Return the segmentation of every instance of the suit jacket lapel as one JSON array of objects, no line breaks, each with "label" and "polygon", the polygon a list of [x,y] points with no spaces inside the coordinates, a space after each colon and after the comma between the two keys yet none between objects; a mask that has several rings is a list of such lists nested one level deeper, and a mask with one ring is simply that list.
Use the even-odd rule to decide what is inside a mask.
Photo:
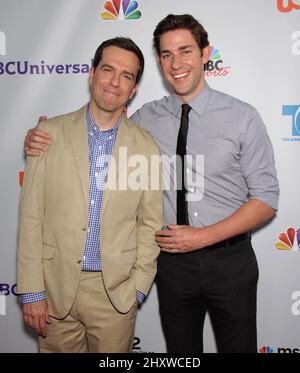
[{"label": "suit jacket lapel", "polygon": [[[132,144],[133,140],[132,136],[130,132],[130,123],[128,119],[123,116],[121,121],[113,151],[112,156],[112,160],[109,167],[107,178],[107,180],[114,180],[117,191],[119,188],[120,171],[125,171],[127,174],[128,168],[128,158],[130,157],[132,150]],[[102,215],[103,215],[108,202],[111,196],[112,189],[106,184],[103,196],[102,207]],[[128,181],[126,176],[126,180],[123,180],[123,184]],[[115,162],[115,168],[114,165],[114,160]],[[119,152],[121,148],[121,153]],[[126,186],[127,189],[127,183]]]},{"label": "suit jacket lapel", "polygon": [[88,142],[87,124],[86,117],[86,105],[78,111],[73,114],[72,118],[74,122],[74,125],[69,127],[70,136],[75,160],[77,167],[81,183],[83,192],[85,198],[87,211],[88,211],[89,195],[89,165]]}]

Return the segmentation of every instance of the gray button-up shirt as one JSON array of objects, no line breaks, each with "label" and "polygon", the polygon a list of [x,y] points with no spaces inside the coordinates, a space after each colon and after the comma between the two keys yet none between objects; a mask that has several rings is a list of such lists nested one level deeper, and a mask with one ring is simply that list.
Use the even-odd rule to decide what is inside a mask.
[{"label": "gray button-up shirt", "polygon": [[[250,198],[257,199],[276,209],[278,204],[279,188],[274,162],[273,149],[264,124],[256,109],[248,104],[228,95],[212,89],[206,84],[200,94],[189,103],[192,108],[189,114],[189,128],[187,142],[187,154],[189,159],[186,165],[188,169],[188,206],[190,226],[201,227],[218,222],[232,214]],[[164,217],[165,223],[176,223],[176,186],[174,186],[176,178],[176,162],[168,162],[169,158],[176,155],[177,138],[180,124],[181,108],[182,103],[175,93],[159,100],[145,104],[130,118],[150,133],[160,147],[163,163],[163,172],[165,185],[164,198]]]}]

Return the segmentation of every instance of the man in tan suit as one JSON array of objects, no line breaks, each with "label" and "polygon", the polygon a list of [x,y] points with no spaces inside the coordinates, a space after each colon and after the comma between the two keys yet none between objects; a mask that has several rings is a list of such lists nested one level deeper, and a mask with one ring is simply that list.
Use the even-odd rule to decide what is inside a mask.
[{"label": "man in tan suit", "polygon": [[[18,277],[18,291],[21,295],[25,322],[39,334],[39,348],[43,352],[131,352],[138,301],[142,302],[148,293],[156,273],[156,260],[160,250],[154,240],[154,233],[162,226],[162,194],[160,184],[160,168],[152,167],[160,157],[158,148],[148,133],[126,118],[123,112],[126,105],[136,92],[138,82],[143,72],[144,62],[142,53],[132,40],[125,38],[114,38],[104,42],[97,49],[89,76],[91,96],[89,104],[75,112],[57,117],[40,123],[39,127],[49,133],[54,141],[48,152],[37,158],[31,156],[27,162],[22,190],[19,238]],[[136,168],[138,164],[143,166],[142,170]]]}]

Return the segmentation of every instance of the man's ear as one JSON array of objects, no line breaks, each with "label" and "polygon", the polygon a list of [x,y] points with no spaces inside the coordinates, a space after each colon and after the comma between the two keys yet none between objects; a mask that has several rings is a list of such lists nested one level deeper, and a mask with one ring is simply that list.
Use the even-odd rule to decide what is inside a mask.
[{"label": "man's ear", "polygon": [[89,82],[89,86],[91,86],[92,80],[94,73],[94,68],[91,66],[89,70],[89,76],[88,80]]},{"label": "man's ear", "polygon": [[156,60],[159,66],[161,67],[161,63],[160,56],[159,54],[156,54]]},{"label": "man's ear", "polygon": [[138,85],[136,84],[131,93],[129,99],[130,100],[133,98],[136,93],[138,89]]},{"label": "man's ear", "polygon": [[202,49],[202,60],[203,64],[206,64],[209,60],[211,53],[211,48],[212,47],[208,46]]}]

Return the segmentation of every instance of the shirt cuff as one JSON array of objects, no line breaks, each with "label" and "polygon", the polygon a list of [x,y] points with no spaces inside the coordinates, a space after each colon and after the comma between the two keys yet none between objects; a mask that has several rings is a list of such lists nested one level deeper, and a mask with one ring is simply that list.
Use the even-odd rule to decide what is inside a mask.
[{"label": "shirt cuff", "polygon": [[146,295],[139,291],[136,291],[136,293],[137,299],[139,304],[143,303],[144,299],[145,301]]},{"label": "shirt cuff", "polygon": [[46,296],[45,291],[43,292],[28,293],[22,294],[20,296],[20,300],[22,304],[31,303],[41,301],[46,299]]}]

